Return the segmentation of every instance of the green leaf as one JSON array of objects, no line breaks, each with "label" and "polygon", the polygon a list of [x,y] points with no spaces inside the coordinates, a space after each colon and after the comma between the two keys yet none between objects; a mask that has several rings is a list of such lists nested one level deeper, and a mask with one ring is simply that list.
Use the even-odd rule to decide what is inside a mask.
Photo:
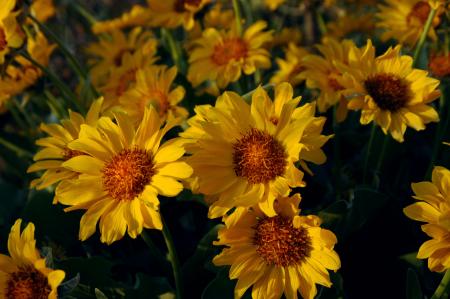
[{"label": "green leaf", "polygon": [[234,290],[236,282],[229,279],[228,275],[229,267],[225,267],[220,270],[215,279],[210,282],[205,289],[202,295],[202,299],[228,299],[234,297]]},{"label": "green leaf", "polygon": [[419,279],[415,271],[411,268],[409,268],[407,272],[406,294],[406,299],[423,299],[423,295]]},{"label": "green leaf", "polygon": [[419,259],[417,259],[417,252],[413,252],[406,254],[399,257],[400,259],[404,261],[411,266],[416,269],[420,269],[422,267],[423,263],[423,261]]},{"label": "green leaf", "polygon": [[80,282],[87,285],[91,286],[100,287],[106,287],[115,286],[118,284],[111,278],[111,270],[114,264],[110,261],[102,257],[98,257],[82,258],[77,257],[75,258],[69,258],[65,260],[60,261],[57,266],[66,272],[67,277],[76,276],[79,272],[80,278]]},{"label": "green leaf", "polygon": [[108,299],[108,297],[100,290],[96,288],[95,289],[95,294],[97,299]]}]

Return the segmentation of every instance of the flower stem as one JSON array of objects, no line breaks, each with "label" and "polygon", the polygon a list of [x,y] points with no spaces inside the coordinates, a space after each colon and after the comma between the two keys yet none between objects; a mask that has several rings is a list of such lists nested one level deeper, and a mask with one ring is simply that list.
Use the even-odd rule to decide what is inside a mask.
[{"label": "flower stem", "polygon": [[371,156],[372,147],[376,130],[376,125],[377,124],[373,123],[369,139],[366,153],[364,162],[363,175],[363,183],[365,183],[366,182],[367,172],[369,162],[370,154]]},{"label": "flower stem", "polygon": [[185,74],[185,66],[182,59],[181,51],[175,40],[175,39],[172,33],[169,29],[161,28],[161,34],[162,36],[166,41],[169,47],[169,50],[171,54],[172,59],[174,63],[177,67],[179,72],[183,74]]},{"label": "flower stem", "polygon": [[375,173],[379,174],[378,173],[380,170],[384,160],[384,158],[386,151],[387,145],[389,141],[389,135],[385,135],[383,139],[383,141],[381,151],[379,155],[375,170]]},{"label": "flower stem", "polygon": [[183,289],[182,274],[179,261],[172,237],[167,225],[164,220],[163,216],[161,214],[162,225],[163,223],[163,229],[162,231],[165,242],[168,249],[168,253],[170,264],[171,262],[176,288],[176,299],[183,299]]},{"label": "flower stem", "polygon": [[431,298],[432,299],[448,298],[446,297],[448,294],[447,289],[449,288],[450,276],[450,269],[446,271],[445,274],[436,290]]},{"label": "flower stem", "polygon": [[242,37],[243,32],[242,25],[242,19],[241,12],[238,0],[233,0],[233,4],[234,12],[235,15],[236,27],[238,35]]},{"label": "flower stem", "polygon": [[425,24],[417,45],[415,49],[413,60],[413,66],[415,66],[416,65],[421,52],[424,45],[426,38],[431,27],[432,22],[436,14],[436,9],[432,8],[431,9],[430,13],[429,11],[428,17]]}]

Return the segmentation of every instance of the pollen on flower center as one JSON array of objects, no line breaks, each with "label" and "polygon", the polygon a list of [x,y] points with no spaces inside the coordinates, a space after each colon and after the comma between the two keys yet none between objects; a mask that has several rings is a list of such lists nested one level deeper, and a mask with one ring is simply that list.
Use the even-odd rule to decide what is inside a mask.
[{"label": "pollen on flower center", "polygon": [[431,10],[431,8],[427,1],[420,1],[415,4],[410,12],[407,17],[407,22],[409,23],[411,22],[413,18],[419,20],[421,24],[425,24],[427,20],[429,14]]},{"label": "pollen on flower center", "polygon": [[252,184],[265,183],[274,179],[278,176],[284,175],[285,170],[287,154],[282,144],[269,134],[253,128],[233,145],[234,150],[233,155],[234,169],[237,176],[244,177]]},{"label": "pollen on flower center", "polygon": [[368,93],[373,99],[379,108],[383,110],[387,110],[394,112],[398,110],[406,105],[410,97],[410,91],[408,83],[403,79],[397,76],[392,74],[381,73],[369,77],[365,80],[364,85],[365,88]]},{"label": "pollen on flower center", "polygon": [[302,228],[295,228],[292,223],[292,220],[279,215],[274,217],[267,217],[260,220],[259,221],[255,228],[254,243],[257,247],[256,251],[267,264],[282,267],[299,264],[309,257],[312,248],[311,239],[306,229]]},{"label": "pollen on flower center", "polygon": [[6,35],[4,30],[1,26],[0,29],[0,51],[3,51],[7,46]]},{"label": "pollen on flower center", "polygon": [[153,161],[151,155],[144,150],[140,149],[125,149],[110,160],[103,169],[103,187],[109,194],[113,198],[117,200],[131,200],[143,192],[145,188],[151,181],[152,177],[155,173]]},{"label": "pollen on flower center", "polygon": [[47,299],[51,291],[51,287],[49,285],[46,277],[42,273],[35,269],[28,266],[26,267],[19,268],[19,271],[11,273],[8,278],[6,285],[5,295],[5,299]]},{"label": "pollen on flower center", "polygon": [[247,45],[243,39],[239,38],[227,38],[229,39],[224,39],[222,43],[218,44],[214,47],[214,52],[212,56],[212,60],[215,64],[219,65],[223,65],[227,64],[230,60],[238,60],[247,56],[248,49]]},{"label": "pollen on flower center", "polygon": [[183,12],[187,10],[186,9],[185,6],[187,5],[197,7],[201,4],[202,0],[176,0],[175,3],[174,7],[175,11],[179,12]]}]

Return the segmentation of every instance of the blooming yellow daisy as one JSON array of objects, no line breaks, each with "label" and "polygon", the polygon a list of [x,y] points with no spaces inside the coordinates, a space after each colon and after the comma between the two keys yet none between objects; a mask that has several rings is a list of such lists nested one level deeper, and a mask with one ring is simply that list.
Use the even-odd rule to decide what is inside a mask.
[{"label": "blooming yellow daisy", "polygon": [[64,167],[62,163],[74,157],[85,153],[68,148],[68,144],[79,137],[81,124],[86,124],[94,127],[99,117],[103,99],[101,98],[93,102],[85,118],[78,113],[69,110],[69,119],[65,119],[61,120],[61,124],[41,124],[40,129],[50,136],[36,140],[36,144],[42,147],[32,159],[36,162],[30,166],[27,171],[29,173],[46,170],[41,177],[33,180],[30,186],[39,190],[46,188],[61,181],[72,179],[78,176],[78,173]]},{"label": "blooming yellow daisy", "polygon": [[420,201],[404,208],[404,213],[410,218],[417,221],[426,222],[427,224],[422,225],[422,229],[431,239],[422,244],[418,253],[417,258],[422,259],[428,259],[428,266],[431,271],[441,272],[450,269],[450,216],[450,171],[446,168],[437,166],[433,169],[431,182],[424,182],[414,183],[411,185],[415,195],[412,197]]},{"label": "blooming yellow daisy", "polygon": [[321,44],[316,46],[322,55],[309,55],[305,57],[302,62],[304,69],[302,74],[306,79],[306,86],[311,89],[318,89],[320,93],[317,99],[317,104],[319,111],[323,113],[333,106],[339,103],[338,112],[338,121],[345,119],[347,111],[346,107],[347,103],[342,94],[343,88],[339,82],[339,78],[343,75],[337,66],[348,63],[348,55],[350,50],[355,44],[350,40],[344,40],[340,42],[334,39],[328,38],[324,38]]},{"label": "blooming yellow daisy", "polygon": [[10,48],[19,48],[22,44],[24,39],[24,35],[19,24],[18,25],[16,18],[19,12],[13,12],[16,5],[16,0],[2,0],[0,6],[0,64],[3,64],[4,62],[5,55],[9,53]]},{"label": "blooming yellow daisy", "polygon": [[440,93],[437,89],[439,81],[427,76],[428,72],[412,68],[413,59],[409,56],[400,54],[400,46],[388,49],[384,54],[378,57],[375,56],[375,49],[370,40],[366,46],[358,50],[355,45],[351,50],[352,61],[344,68],[346,73],[339,82],[345,89],[345,94],[350,100],[348,104],[349,109],[362,111],[360,120],[361,124],[367,124],[373,121],[379,125],[385,134],[390,133],[395,140],[403,142],[407,125],[416,130],[425,130],[425,124],[439,121],[439,116],[433,107],[428,104],[439,97]]},{"label": "blooming yellow daisy", "polygon": [[278,195],[287,196],[292,188],[304,186],[303,177],[303,172],[296,168],[295,163],[301,159],[301,153],[307,146],[302,143],[303,134],[308,126],[316,119],[312,117],[301,117],[308,114],[307,110],[295,111],[301,97],[293,98],[293,91],[291,86],[286,82],[275,87],[275,102],[272,101],[265,91],[260,87],[253,93],[251,106],[242,98],[234,92],[226,92],[216,100],[216,106],[201,106],[200,115],[188,122],[195,127],[184,136],[191,139],[187,149],[192,155],[186,160],[194,169],[193,178],[198,181],[198,188],[192,191],[203,193],[213,201],[209,211],[209,217],[215,218],[223,215],[235,207],[247,207],[259,204],[260,208],[268,215],[274,215],[273,202]]},{"label": "blooming yellow daisy", "polygon": [[261,47],[272,39],[272,32],[263,32],[267,25],[264,21],[258,21],[249,27],[244,33],[242,37],[239,36],[234,26],[230,30],[224,31],[219,31],[214,28],[209,28],[204,31],[202,37],[195,41],[196,46],[192,50],[190,54],[189,61],[188,79],[195,87],[208,80],[216,81],[219,88],[223,89],[231,82],[237,81],[240,78],[242,70],[247,75],[254,73],[257,68],[269,68],[271,64],[269,52]]},{"label": "blooming yellow daisy", "polygon": [[288,82],[294,86],[298,85],[303,82],[305,78],[302,73],[304,69],[302,59],[310,53],[305,49],[301,47],[296,46],[294,43],[290,43],[287,50],[286,49],[285,59],[277,58],[276,59],[279,69],[270,80],[271,83],[277,84],[283,82]]},{"label": "blooming yellow daisy", "polygon": [[39,252],[36,248],[36,241],[34,238],[35,226],[30,222],[21,233],[21,219],[18,219],[11,229],[8,240],[8,249],[10,256],[0,254],[0,298],[11,299],[9,298],[22,299],[57,299],[57,288],[65,278],[65,271],[49,269],[46,265],[46,260],[42,258]]},{"label": "blooming yellow daisy", "polygon": [[147,0],[148,5],[152,13],[152,16],[150,21],[153,26],[159,26],[163,27],[174,28],[183,25],[186,30],[192,29],[194,25],[194,15],[199,11],[206,5],[212,1],[210,0],[168,0],[164,1],[156,0]]},{"label": "blooming yellow daisy", "polygon": [[182,86],[178,86],[171,91],[172,84],[177,74],[177,68],[173,67],[169,69],[165,66],[150,66],[145,68],[138,70],[136,76],[136,83],[134,87],[126,92],[119,100],[119,106],[137,123],[139,124],[144,114],[145,107],[151,105],[156,109],[163,121],[181,121],[187,118],[189,114],[186,109],[178,105],[185,95],[185,90]]},{"label": "blooming yellow daisy", "polygon": [[100,21],[95,22],[92,27],[92,31],[96,34],[115,31],[121,29],[138,26],[143,26],[147,25],[152,15],[150,10],[146,7],[138,5],[133,5],[131,9],[123,14],[117,18],[112,19],[108,20]]},{"label": "blooming yellow daisy", "polygon": [[143,228],[163,229],[160,216],[158,195],[173,197],[183,190],[183,186],[178,180],[188,178],[192,172],[192,168],[184,162],[179,161],[185,152],[181,140],[171,140],[161,145],[162,139],[167,131],[175,125],[169,122],[160,130],[162,123],[156,110],[152,106],[145,109],[144,116],[138,128],[134,130],[134,120],[124,113],[114,112],[115,122],[106,116],[99,119],[96,128],[82,124],[79,138],[69,144],[69,149],[87,154],[73,157],[63,163],[63,167],[80,174],[76,179],[65,181],[64,186],[57,189],[55,195],[62,204],[69,205],[66,211],[79,210],[87,210],[81,219],[79,236],[80,240],[85,240],[94,233],[98,222],[101,235],[101,241],[110,244],[122,238],[127,230],[129,236],[135,238],[142,232]]},{"label": "blooming yellow daisy", "polygon": [[91,71],[91,76],[95,85],[99,85],[108,81],[110,74],[116,71],[117,68],[123,65],[123,60],[126,54],[132,55],[139,50],[144,52],[143,54],[148,58],[146,62],[150,64],[156,60],[155,56],[157,49],[157,41],[153,38],[153,34],[149,31],[145,31],[140,27],[136,27],[127,34],[120,30],[114,30],[107,36],[99,36],[99,41],[91,44],[86,49],[87,53],[92,57],[89,61],[89,64],[92,65]]},{"label": "blooming yellow daisy", "polygon": [[238,279],[234,292],[234,298],[241,298],[248,289],[252,286],[252,298],[281,298],[283,294],[289,299],[296,298],[298,291],[304,299],[313,299],[317,293],[316,283],[329,288],[332,284],[329,277],[328,270],[337,271],[340,267],[340,258],[333,248],[337,241],[336,236],[330,231],[320,227],[321,221],[319,217],[311,215],[307,216],[299,216],[298,205],[301,197],[297,194],[289,198],[278,198],[275,203],[276,215],[268,216],[263,213],[259,207],[249,208],[237,208],[235,212],[228,216],[224,217],[225,227],[218,232],[218,240],[213,244],[227,247],[213,259],[213,263],[218,266],[231,265],[229,275],[230,279]]},{"label": "blooming yellow daisy", "polygon": [[[381,37],[384,41],[393,38],[400,42],[410,46],[414,46],[420,37],[431,9],[429,1],[413,0],[386,0],[384,5],[382,4],[378,5],[379,11],[376,16],[379,20],[376,25],[376,26],[385,30]],[[436,40],[437,36],[434,28],[440,23],[440,15],[444,10],[440,10],[435,17],[430,28],[428,35],[432,40]]]}]

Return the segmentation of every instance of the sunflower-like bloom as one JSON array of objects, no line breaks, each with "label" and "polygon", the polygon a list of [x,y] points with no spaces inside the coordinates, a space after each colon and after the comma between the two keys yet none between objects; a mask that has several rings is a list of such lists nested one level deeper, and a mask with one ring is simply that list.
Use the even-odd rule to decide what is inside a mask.
[{"label": "sunflower-like bloom", "polygon": [[[0,111],[5,109],[4,105],[7,100],[14,96],[18,95],[31,86],[35,84],[38,79],[42,76],[42,70],[34,65],[28,60],[21,56],[16,56],[13,63],[9,64],[6,70],[6,74],[0,78]],[[47,66],[51,55],[56,46],[55,44],[50,44],[42,33],[38,31],[35,36],[28,37],[27,44],[27,52],[33,59],[43,66]]]},{"label": "sunflower-like bloom", "polygon": [[187,30],[191,30],[194,26],[194,15],[206,5],[212,1],[210,0],[168,0],[164,1],[156,0],[147,0],[148,5],[152,13],[151,24],[154,26],[158,26],[170,28],[174,28],[182,25]]},{"label": "sunflower-like bloom", "polygon": [[56,14],[56,10],[52,0],[33,0],[31,5],[30,7],[30,11],[36,19],[40,21],[41,22],[45,22]]},{"label": "sunflower-like bloom", "polygon": [[128,115],[139,124],[144,114],[145,107],[150,105],[154,107],[159,114],[162,120],[175,121],[173,120],[181,121],[187,118],[189,114],[186,109],[178,105],[185,95],[185,90],[182,86],[178,86],[171,91],[171,86],[177,74],[177,68],[173,67],[169,69],[165,66],[151,66],[138,70],[136,76],[136,85],[125,93],[119,100],[119,104],[122,109],[126,111]]},{"label": "sunflower-like bloom", "polygon": [[270,80],[271,83],[278,84],[282,82],[288,82],[294,86],[298,85],[303,82],[306,78],[301,74],[304,69],[302,60],[306,56],[310,54],[305,48],[299,47],[292,43],[290,43],[286,52],[285,59],[277,58],[276,61],[279,67],[279,69]]},{"label": "sunflower-like bloom", "polygon": [[349,109],[362,111],[360,120],[361,124],[367,124],[374,121],[380,126],[385,134],[390,133],[395,140],[403,142],[407,125],[416,130],[425,130],[425,124],[439,121],[439,116],[433,107],[428,104],[439,97],[440,93],[437,89],[439,81],[429,77],[427,72],[419,69],[414,69],[412,65],[413,61],[412,57],[405,55],[400,55],[400,46],[388,49],[384,54],[378,57],[375,56],[375,49],[370,40],[366,46],[360,49],[353,47],[349,56],[353,59],[345,69],[345,74],[339,82],[345,89],[345,94],[350,100],[348,104]]},{"label": "sunflower-like bloom", "polygon": [[120,30],[114,30],[107,36],[100,36],[99,41],[89,45],[86,50],[88,54],[92,57],[89,61],[89,64],[92,65],[91,74],[93,81],[96,86],[108,81],[110,75],[115,72],[117,68],[123,65],[123,60],[125,56],[132,55],[138,51],[142,51],[146,58],[147,58],[145,62],[148,65],[153,63],[156,59],[155,55],[157,50],[157,42],[152,33],[148,31],[144,31],[139,26],[127,34]]},{"label": "sunflower-like bloom", "polygon": [[69,181],[55,192],[58,201],[69,206],[65,211],[80,210],[87,210],[81,218],[79,238],[84,241],[95,232],[98,220],[101,236],[101,241],[110,244],[122,238],[127,230],[129,236],[136,238],[144,228],[163,229],[160,216],[158,195],[173,197],[183,190],[183,186],[178,180],[187,178],[192,174],[192,168],[184,162],[178,161],[185,152],[181,140],[172,140],[161,145],[162,139],[167,131],[172,128],[174,124],[169,122],[161,129],[161,121],[156,110],[152,107],[145,109],[142,121],[135,131],[134,126],[134,120],[124,113],[113,112],[116,123],[106,116],[99,119],[96,128],[82,124],[79,138],[68,145],[71,150],[82,152],[86,155],[79,155],[63,163],[64,167],[80,174],[77,178]]},{"label": "sunflower-like bloom", "polygon": [[424,182],[414,183],[411,185],[415,195],[412,197],[420,201],[405,208],[404,213],[410,218],[414,220],[428,223],[422,225],[422,229],[431,239],[422,244],[417,254],[417,258],[422,259],[428,259],[428,266],[431,271],[441,272],[450,269],[450,180],[450,171],[446,168],[437,166],[433,169],[431,182]]},{"label": "sunflower-like bloom", "polygon": [[265,0],[264,3],[271,11],[275,10],[287,0]]},{"label": "sunflower-like bloom", "polygon": [[320,228],[321,220],[316,216],[299,216],[298,205],[301,197],[297,194],[289,198],[278,198],[275,204],[277,214],[273,216],[266,216],[259,207],[249,208],[238,208],[234,213],[225,217],[225,228],[221,229],[218,234],[219,241],[214,242],[215,245],[227,246],[220,254],[213,259],[213,263],[218,266],[231,265],[229,275],[230,279],[238,279],[234,292],[236,298],[241,298],[248,288],[252,287],[251,298],[280,298],[284,294],[289,299],[297,298],[298,291],[304,299],[313,299],[317,293],[316,283],[329,288],[332,284],[329,277],[328,270],[337,271],[340,267],[340,258],[333,248],[337,241],[336,237],[331,231]]},{"label": "sunflower-like bloom", "polygon": [[[434,5],[434,1],[410,0],[386,0],[386,5],[378,5],[379,11],[376,16],[379,20],[376,25],[376,26],[385,30],[381,37],[384,41],[393,38],[404,44],[411,46],[414,46],[419,39],[431,9],[430,3]],[[428,35],[434,42],[437,38],[436,32],[434,28],[438,26],[440,22],[440,16],[444,10],[440,8],[432,22]]]},{"label": "sunflower-like bloom", "polygon": [[24,35],[19,24],[17,22],[16,18],[19,12],[13,12],[16,5],[16,0],[2,0],[0,6],[0,65],[4,63],[5,54],[9,54],[10,48],[19,48],[22,44],[24,40]]},{"label": "sunflower-like bloom", "polygon": [[92,27],[92,31],[97,34],[114,31],[131,27],[148,25],[148,23],[151,17],[151,11],[146,7],[138,5],[133,5],[130,11],[127,11],[117,18],[112,19],[103,21],[98,21],[94,23]]},{"label": "sunflower-like bloom", "polygon": [[262,32],[267,25],[264,21],[259,21],[249,27],[240,38],[234,26],[228,31],[219,31],[214,28],[209,28],[204,31],[202,37],[195,41],[196,45],[190,54],[189,60],[190,66],[188,72],[188,79],[195,87],[208,80],[216,81],[219,88],[223,89],[231,82],[235,82],[240,78],[242,71],[247,75],[254,73],[257,68],[269,68],[271,64],[269,52],[261,47],[272,39],[272,32]]},{"label": "sunflower-like bloom", "polygon": [[374,16],[372,13],[359,13],[357,14],[345,14],[341,16],[335,21],[327,23],[327,29],[326,36],[332,38],[339,40],[345,38],[350,38],[350,36],[356,33],[362,33],[367,35],[371,35],[375,29]]},{"label": "sunflower-like bloom", "polygon": [[21,234],[21,219],[18,219],[11,229],[8,240],[8,249],[10,256],[0,254],[0,298],[10,299],[11,298],[22,298],[57,299],[57,288],[65,278],[65,271],[49,269],[46,265],[46,260],[42,258],[39,252],[36,248],[36,241],[34,237],[35,228],[33,224],[29,223]]},{"label": "sunflower-like bloom", "polygon": [[334,105],[339,104],[338,111],[338,121],[345,119],[347,113],[346,102],[342,94],[343,88],[339,82],[339,78],[343,75],[338,67],[343,64],[345,66],[348,62],[348,54],[351,48],[355,46],[351,40],[343,40],[341,43],[334,39],[325,38],[321,44],[316,46],[322,55],[310,55],[305,57],[302,62],[304,70],[302,74],[306,79],[306,85],[308,88],[321,90],[317,100],[317,105],[320,112],[324,112]]},{"label": "sunflower-like bloom", "polygon": [[40,171],[45,171],[40,178],[34,179],[31,183],[30,187],[40,190],[48,187],[59,182],[77,177],[78,173],[74,172],[67,168],[63,167],[63,163],[73,157],[84,154],[85,153],[68,148],[68,144],[79,137],[81,124],[86,124],[94,127],[98,119],[102,104],[103,99],[101,98],[93,102],[85,118],[78,113],[69,110],[69,119],[65,119],[61,120],[61,124],[41,124],[40,129],[50,136],[36,140],[36,144],[42,147],[32,159],[36,162],[30,166],[27,171],[29,173]]},{"label": "sunflower-like bloom", "polygon": [[[323,144],[328,137],[321,136],[317,129],[321,127],[316,118],[311,117],[310,107],[303,109],[296,109],[301,97],[293,98],[293,88],[286,82],[275,87],[275,102],[271,100],[263,88],[259,87],[252,96],[252,105],[247,104],[243,98],[232,92],[226,92],[218,98],[215,106],[199,106],[197,110],[198,115],[189,121],[192,127],[182,136],[190,140],[187,149],[192,155],[185,160],[194,168],[193,178],[197,183],[193,191],[205,194],[210,202],[209,217],[214,218],[221,216],[234,207],[247,207],[259,204],[262,210],[269,215],[274,215],[273,202],[278,195],[287,196],[292,188],[304,186],[303,172],[296,168],[295,163],[300,160],[322,160],[321,152],[313,145],[303,144],[304,136],[309,134],[310,138],[318,137]],[[308,158],[302,154],[310,149]]]}]

